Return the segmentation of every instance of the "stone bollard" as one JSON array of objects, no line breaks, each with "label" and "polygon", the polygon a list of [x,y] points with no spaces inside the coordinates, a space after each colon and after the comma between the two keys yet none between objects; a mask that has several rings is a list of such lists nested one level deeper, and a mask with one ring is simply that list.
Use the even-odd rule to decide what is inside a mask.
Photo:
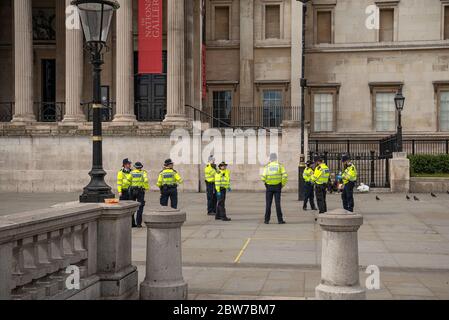
[{"label": "stone bollard", "polygon": [[359,214],[351,213],[342,209],[338,209],[326,214],[320,214],[318,220],[322,229],[322,248],[321,271],[321,282],[316,288],[316,298],[322,300],[362,300],[366,299],[365,290],[360,286],[359,273],[358,246],[358,239],[357,232],[359,228],[363,223],[363,217]]},{"label": "stone bollard", "polygon": [[140,300],[187,300],[187,283],[183,280],[182,269],[181,238],[181,226],[186,220],[186,213],[181,211],[164,207],[155,212],[145,213],[143,219],[147,227],[147,241],[146,274],[145,279],[140,286]]},{"label": "stone bollard", "polygon": [[393,152],[393,158],[389,160],[390,162],[390,184],[391,192],[396,193],[408,193],[410,190],[410,162],[407,157],[407,153],[403,152]]}]

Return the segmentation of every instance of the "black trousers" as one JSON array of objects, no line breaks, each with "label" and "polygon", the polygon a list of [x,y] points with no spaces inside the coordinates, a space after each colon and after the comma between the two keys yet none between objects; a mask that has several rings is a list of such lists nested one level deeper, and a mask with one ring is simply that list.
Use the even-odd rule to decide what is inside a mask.
[{"label": "black trousers", "polygon": [[217,219],[222,219],[227,217],[226,213],[226,209],[225,205],[226,201],[226,190],[225,188],[221,188],[220,193],[221,191],[221,196],[219,199],[217,196],[216,220]]},{"label": "black trousers", "polygon": [[269,223],[271,216],[271,210],[273,198],[274,196],[277,216],[278,222],[284,221],[283,220],[283,216],[281,206],[281,202],[282,184],[278,184],[280,185],[267,185],[266,188],[266,200],[265,221]]},{"label": "black trousers", "polygon": [[178,192],[176,187],[162,187],[161,190],[160,205],[165,207],[168,206],[168,202],[170,199],[170,204],[171,208],[176,209],[177,209],[178,203]]},{"label": "black trousers", "polygon": [[215,189],[215,183],[206,181],[206,185],[207,203],[207,213],[209,214],[216,213],[217,201]]},{"label": "black trousers", "polygon": [[327,191],[327,184],[322,184],[324,185],[316,185],[315,188],[315,194],[317,199],[317,203],[319,211],[319,213],[326,213],[327,211],[326,195]]},{"label": "black trousers", "polygon": [[315,209],[314,196],[314,187],[313,183],[309,182],[305,182],[304,187],[304,201],[303,208],[306,209],[307,207],[307,203],[310,202],[311,209]]},{"label": "black trousers", "polygon": [[136,213],[136,218],[133,217],[132,222],[133,222],[133,226],[141,226],[143,213],[146,202],[145,201],[145,190],[141,188],[134,190],[131,189],[129,193],[130,195],[130,200],[139,202],[141,204],[140,205]]},{"label": "black trousers", "polygon": [[343,208],[348,211],[351,212],[353,212],[354,208],[354,202],[353,191],[355,186],[355,182],[349,182],[345,185],[344,186],[343,191],[341,197],[342,195]]}]

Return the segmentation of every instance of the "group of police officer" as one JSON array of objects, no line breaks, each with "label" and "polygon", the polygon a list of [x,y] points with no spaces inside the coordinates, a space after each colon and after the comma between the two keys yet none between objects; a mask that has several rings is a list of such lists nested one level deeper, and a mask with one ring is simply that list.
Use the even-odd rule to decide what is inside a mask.
[{"label": "group of police officer", "polygon": [[[217,167],[214,156],[211,155],[204,170],[207,199],[207,214],[215,216],[215,220],[231,221],[226,212],[226,194],[231,191],[230,178],[230,172],[226,163],[222,161]],[[132,164],[128,159],[124,159],[122,168],[117,175],[117,184],[120,200],[132,200],[140,203],[136,216],[132,218],[132,227],[142,227],[142,216],[145,203],[145,192],[149,190],[149,183],[148,174],[141,162],[136,162],[132,171]],[[318,209],[320,214],[327,212],[326,196],[330,175],[329,167],[324,162],[323,157],[316,155],[313,162],[308,160],[303,174],[304,184],[304,200],[303,209],[306,210],[309,202],[312,210],[317,210],[314,203],[314,193],[317,200]],[[264,168],[260,177],[266,188],[266,205],[264,223],[270,224],[272,203],[274,197],[278,223],[285,224],[281,206],[281,198],[282,190],[287,184],[288,176],[284,166],[278,162],[277,154],[272,153],[268,164]],[[169,199],[172,208],[177,209],[178,201],[178,185],[182,184],[183,180],[177,171],[173,169],[174,163],[168,158],[158,176],[157,185],[161,192],[160,201],[160,206],[168,206]],[[349,155],[343,155],[342,160],[344,170],[339,177],[342,194],[343,209],[353,212],[354,208],[353,192],[357,178],[357,171],[355,166],[350,160]]]},{"label": "group of police officer", "polygon": [[[319,213],[322,214],[327,212],[326,195],[330,177],[330,171],[322,156],[316,155],[313,162],[309,160],[306,164],[306,168],[303,173],[304,185],[304,199],[303,210],[307,210],[307,205],[309,202],[312,210],[317,210],[314,203],[314,191],[316,196]],[[349,155],[345,154],[342,157],[343,169],[342,173],[337,176],[338,183],[342,198],[343,208],[352,213],[354,209],[354,201],[353,192],[357,178],[357,169],[353,162],[350,161]]]},{"label": "group of police officer", "polygon": [[[206,185],[207,201],[207,211],[208,215],[215,215],[215,220],[232,221],[227,217],[225,205],[226,193],[231,191],[230,182],[230,173],[225,162],[220,163],[217,169],[214,156],[210,156],[204,171]],[[265,224],[269,224],[271,216],[271,209],[274,197],[278,221],[279,224],[285,224],[283,217],[281,206],[281,193],[287,182],[288,176],[284,167],[277,160],[277,154],[270,154],[270,162],[264,168],[261,178],[266,187],[266,199]]]},{"label": "group of police officer", "polygon": [[[139,202],[140,205],[136,213],[136,217],[132,216],[132,227],[142,228],[142,217],[145,204],[145,192],[150,189],[147,170],[143,170],[143,166],[141,162],[136,162],[134,165],[134,170],[132,170],[132,162],[124,158],[122,167],[117,176],[117,187],[119,194],[120,200],[130,200]],[[173,168],[174,164],[171,159],[167,159],[164,163],[163,168],[158,175],[157,186],[161,191],[160,202],[160,206],[168,206],[169,199],[172,208],[177,209],[178,197],[178,193],[177,191],[178,185],[184,183],[178,172]]]}]

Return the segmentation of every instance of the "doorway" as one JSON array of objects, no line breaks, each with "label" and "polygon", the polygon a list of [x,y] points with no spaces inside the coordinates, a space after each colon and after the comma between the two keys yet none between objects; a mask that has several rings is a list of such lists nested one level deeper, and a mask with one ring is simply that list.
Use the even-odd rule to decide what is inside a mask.
[{"label": "doorway", "polygon": [[134,55],[135,77],[135,114],[138,121],[148,121],[146,122],[154,121],[158,122],[164,120],[166,114],[167,94],[167,52],[163,51],[163,74],[138,74],[138,54],[136,51]]},{"label": "doorway", "polygon": [[39,110],[39,121],[44,122],[53,122],[57,121],[57,116],[58,112],[56,104],[56,59],[41,59],[41,84],[42,90],[41,95],[42,99],[38,106]]}]

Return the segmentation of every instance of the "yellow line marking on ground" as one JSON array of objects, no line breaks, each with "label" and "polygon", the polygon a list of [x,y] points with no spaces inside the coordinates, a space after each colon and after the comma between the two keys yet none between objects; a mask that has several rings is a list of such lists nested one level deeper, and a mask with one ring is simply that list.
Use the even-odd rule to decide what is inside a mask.
[{"label": "yellow line marking on ground", "polygon": [[244,252],[248,246],[251,240],[251,238],[248,238],[244,245],[240,251],[237,257],[235,258],[234,263],[238,263],[241,261],[239,261]]}]

